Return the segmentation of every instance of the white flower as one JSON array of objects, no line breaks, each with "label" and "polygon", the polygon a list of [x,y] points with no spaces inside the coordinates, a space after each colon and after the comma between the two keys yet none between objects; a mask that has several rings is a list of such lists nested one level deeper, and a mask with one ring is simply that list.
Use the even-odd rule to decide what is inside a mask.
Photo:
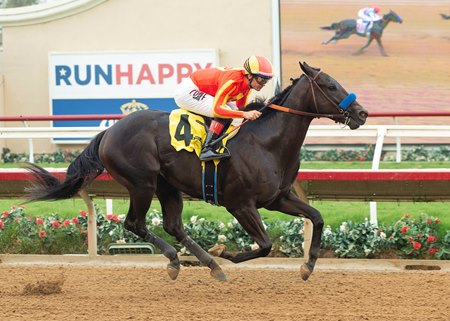
[{"label": "white flower", "polygon": [[159,226],[161,222],[161,221],[158,217],[154,217],[153,219],[152,217],[152,225],[155,226]]},{"label": "white flower", "polygon": [[347,224],[348,223],[344,222],[340,225],[340,231],[344,233],[347,231]]},{"label": "white flower", "polygon": [[225,242],[226,242],[227,239],[226,236],[221,234],[222,235],[218,235],[218,241],[222,243]]},{"label": "white flower", "polygon": [[124,244],[127,242],[123,239],[120,239],[115,242],[118,244]]},{"label": "white flower", "polygon": [[301,247],[302,245],[302,249],[305,249],[305,242],[302,242]]},{"label": "white flower", "polygon": [[180,255],[182,255],[186,253],[186,247],[182,247],[179,251]]},{"label": "white flower", "polygon": [[122,223],[125,219],[126,217],[126,215],[125,214],[122,214],[118,215],[118,217]]},{"label": "white flower", "polygon": [[255,250],[259,249],[259,245],[257,243],[253,243],[251,246],[251,250]]},{"label": "white flower", "polygon": [[219,230],[224,230],[225,228],[225,224],[223,222],[219,222],[218,226],[219,228]]},{"label": "white flower", "polygon": [[371,252],[371,249],[365,249],[364,252],[367,257]]},{"label": "white flower", "polygon": [[197,216],[192,216],[190,220],[192,224],[195,224],[197,220]]},{"label": "white flower", "polygon": [[330,226],[328,224],[327,226],[324,230],[323,234],[325,235],[323,236],[328,236],[332,235],[332,230]]},{"label": "white flower", "polygon": [[386,234],[384,232],[380,232],[380,238],[384,240],[386,239]]}]

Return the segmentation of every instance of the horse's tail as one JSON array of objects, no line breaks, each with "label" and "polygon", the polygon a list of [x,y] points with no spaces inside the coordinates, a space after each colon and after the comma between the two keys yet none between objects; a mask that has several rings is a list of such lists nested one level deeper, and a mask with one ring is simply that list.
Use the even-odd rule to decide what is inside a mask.
[{"label": "horse's tail", "polygon": [[99,157],[99,145],[106,131],[106,130],[97,135],[73,162],[69,165],[66,176],[65,181],[60,181],[45,169],[37,165],[29,163],[25,168],[31,172],[34,178],[36,179],[31,187],[26,189],[27,194],[26,198],[28,202],[43,200],[58,200],[72,198],[83,188],[90,183],[103,172],[104,167]]},{"label": "horse's tail", "polygon": [[335,30],[339,29],[339,23],[333,23],[329,26],[326,26],[320,27],[321,29],[326,30]]}]

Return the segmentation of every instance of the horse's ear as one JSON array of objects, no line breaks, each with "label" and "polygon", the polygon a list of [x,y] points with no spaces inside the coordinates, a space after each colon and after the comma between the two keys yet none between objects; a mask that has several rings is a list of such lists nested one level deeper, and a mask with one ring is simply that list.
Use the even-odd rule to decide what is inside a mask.
[{"label": "horse's ear", "polygon": [[305,74],[309,74],[308,70],[310,69],[309,65],[305,62],[303,62],[303,63],[299,61],[299,63],[300,67]]},{"label": "horse's ear", "polygon": [[314,77],[315,73],[321,69],[317,69],[310,66],[305,62],[301,63],[300,61],[299,63],[301,68],[305,74],[309,76]]}]

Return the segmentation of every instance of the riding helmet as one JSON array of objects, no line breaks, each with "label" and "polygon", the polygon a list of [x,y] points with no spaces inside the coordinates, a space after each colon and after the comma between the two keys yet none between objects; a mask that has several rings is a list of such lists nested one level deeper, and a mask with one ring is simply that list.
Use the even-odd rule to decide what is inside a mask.
[{"label": "riding helmet", "polygon": [[262,56],[251,56],[245,60],[244,64],[244,68],[246,72],[246,73],[250,74],[254,76],[258,76],[267,79],[269,79],[273,77],[273,67],[271,62],[266,58]]}]

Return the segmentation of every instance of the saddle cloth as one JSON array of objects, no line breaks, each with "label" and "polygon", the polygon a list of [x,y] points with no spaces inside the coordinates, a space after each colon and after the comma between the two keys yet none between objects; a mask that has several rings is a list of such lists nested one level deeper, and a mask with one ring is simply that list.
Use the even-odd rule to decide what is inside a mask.
[{"label": "saddle cloth", "polygon": [[366,26],[371,22],[366,22],[361,19],[357,19],[356,30],[356,32],[360,34],[364,34],[365,32]]},{"label": "saddle cloth", "polygon": [[[203,143],[205,140],[207,132],[207,127],[205,117],[188,111],[183,109],[175,109],[170,113],[169,120],[169,129],[171,140],[171,144],[177,151],[184,150],[191,152],[195,152],[197,156],[199,156]],[[232,123],[229,127],[226,132],[231,134],[223,139],[222,143],[224,147],[228,141],[235,136],[238,130],[231,132],[235,127]]]}]

